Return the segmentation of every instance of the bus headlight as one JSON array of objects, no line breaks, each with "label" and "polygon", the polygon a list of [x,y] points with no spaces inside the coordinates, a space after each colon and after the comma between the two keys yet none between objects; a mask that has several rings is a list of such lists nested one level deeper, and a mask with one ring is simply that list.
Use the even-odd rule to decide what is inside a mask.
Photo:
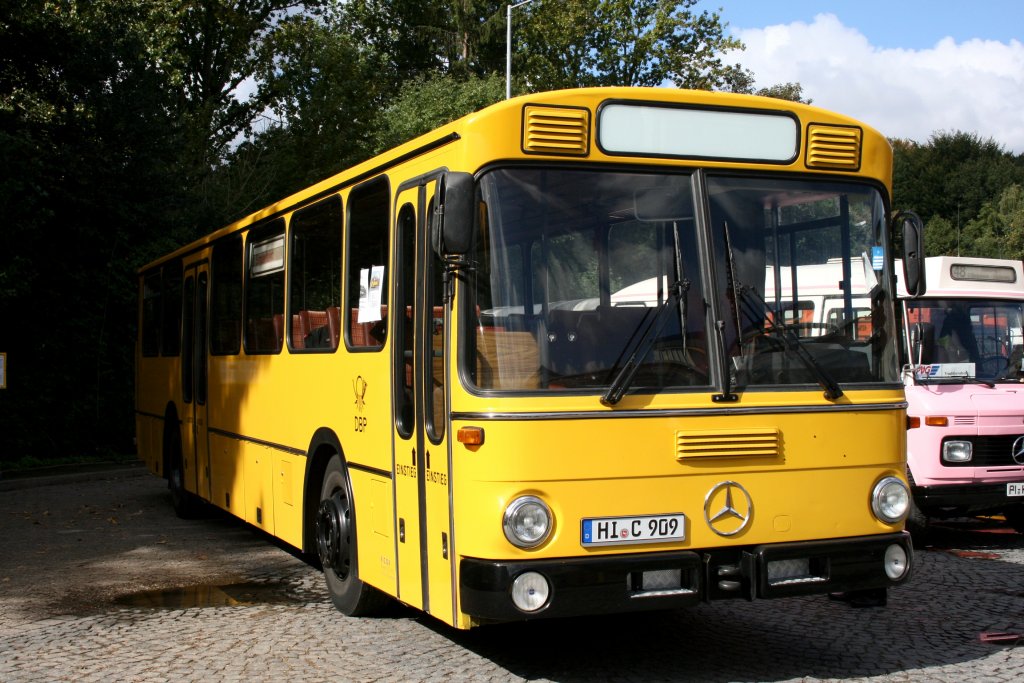
[{"label": "bus headlight", "polygon": [[895,477],[884,477],[874,487],[871,499],[872,512],[881,521],[888,524],[894,524],[903,520],[908,513],[910,502],[910,495],[908,489],[902,481]]},{"label": "bus headlight", "polygon": [[504,514],[503,525],[504,533],[509,542],[518,547],[526,549],[535,547],[543,543],[549,537],[553,524],[553,517],[547,505],[541,500],[534,496],[522,496],[512,501],[507,507]]},{"label": "bus headlight", "polygon": [[946,462],[957,463],[967,462],[971,461],[973,453],[973,444],[969,441],[961,441],[947,441],[942,444],[942,460]]}]

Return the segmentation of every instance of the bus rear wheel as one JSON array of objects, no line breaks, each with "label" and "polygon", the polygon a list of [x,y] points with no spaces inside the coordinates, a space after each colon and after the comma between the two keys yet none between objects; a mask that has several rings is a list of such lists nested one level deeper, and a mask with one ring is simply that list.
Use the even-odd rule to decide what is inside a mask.
[{"label": "bus rear wheel", "polygon": [[185,477],[180,435],[176,429],[166,431],[164,438],[164,446],[167,464],[166,471],[173,509],[178,517],[184,519],[191,519],[197,516],[200,508],[199,500],[185,488]]},{"label": "bus rear wheel", "polygon": [[360,580],[358,575],[357,544],[354,507],[350,484],[339,456],[334,454],[329,461],[324,475],[315,525],[316,547],[332,602],[339,611],[348,616],[364,616],[378,612],[385,602],[383,595]]}]

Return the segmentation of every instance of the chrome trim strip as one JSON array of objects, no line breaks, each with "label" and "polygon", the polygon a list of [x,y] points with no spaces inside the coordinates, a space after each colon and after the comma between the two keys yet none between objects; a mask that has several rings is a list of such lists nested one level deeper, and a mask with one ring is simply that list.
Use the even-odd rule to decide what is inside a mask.
[{"label": "chrome trim strip", "polygon": [[846,412],[905,410],[908,406],[906,400],[898,403],[809,406],[747,407],[680,409],[593,411],[579,412],[491,412],[487,413],[467,412],[452,412],[451,420],[494,420],[527,421],[581,419],[661,418],[670,417],[699,417],[737,415]]}]

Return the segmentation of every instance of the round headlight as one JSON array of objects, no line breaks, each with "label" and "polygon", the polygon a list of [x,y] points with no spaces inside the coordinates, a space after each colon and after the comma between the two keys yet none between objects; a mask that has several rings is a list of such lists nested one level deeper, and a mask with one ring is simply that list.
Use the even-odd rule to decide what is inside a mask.
[{"label": "round headlight", "polygon": [[871,504],[873,513],[879,520],[888,524],[894,524],[903,520],[908,513],[910,504],[910,495],[908,489],[902,481],[895,477],[885,477],[875,485],[872,495]]},{"label": "round headlight", "polygon": [[892,580],[899,580],[906,574],[910,567],[908,554],[904,548],[897,544],[893,544],[887,547],[884,557],[884,567],[886,575]]},{"label": "round headlight", "polygon": [[529,571],[521,574],[514,580],[511,589],[511,595],[513,602],[517,608],[525,612],[533,612],[539,610],[547,604],[550,593],[550,585],[544,576],[536,572]]},{"label": "round headlight", "polygon": [[503,527],[506,538],[514,545],[521,548],[533,548],[544,542],[549,536],[552,526],[553,519],[550,510],[542,500],[533,496],[522,496],[512,501],[505,510],[503,522]]}]

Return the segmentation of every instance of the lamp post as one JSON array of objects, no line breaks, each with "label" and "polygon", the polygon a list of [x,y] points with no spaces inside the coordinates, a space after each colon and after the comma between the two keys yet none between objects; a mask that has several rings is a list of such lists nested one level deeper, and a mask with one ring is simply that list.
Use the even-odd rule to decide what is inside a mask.
[{"label": "lamp post", "polygon": [[512,10],[519,7],[528,4],[534,0],[524,0],[515,4],[507,4],[507,14],[506,57],[506,99],[509,99],[511,95],[511,56],[512,52],[511,45],[511,40],[512,36],[511,27]]}]

